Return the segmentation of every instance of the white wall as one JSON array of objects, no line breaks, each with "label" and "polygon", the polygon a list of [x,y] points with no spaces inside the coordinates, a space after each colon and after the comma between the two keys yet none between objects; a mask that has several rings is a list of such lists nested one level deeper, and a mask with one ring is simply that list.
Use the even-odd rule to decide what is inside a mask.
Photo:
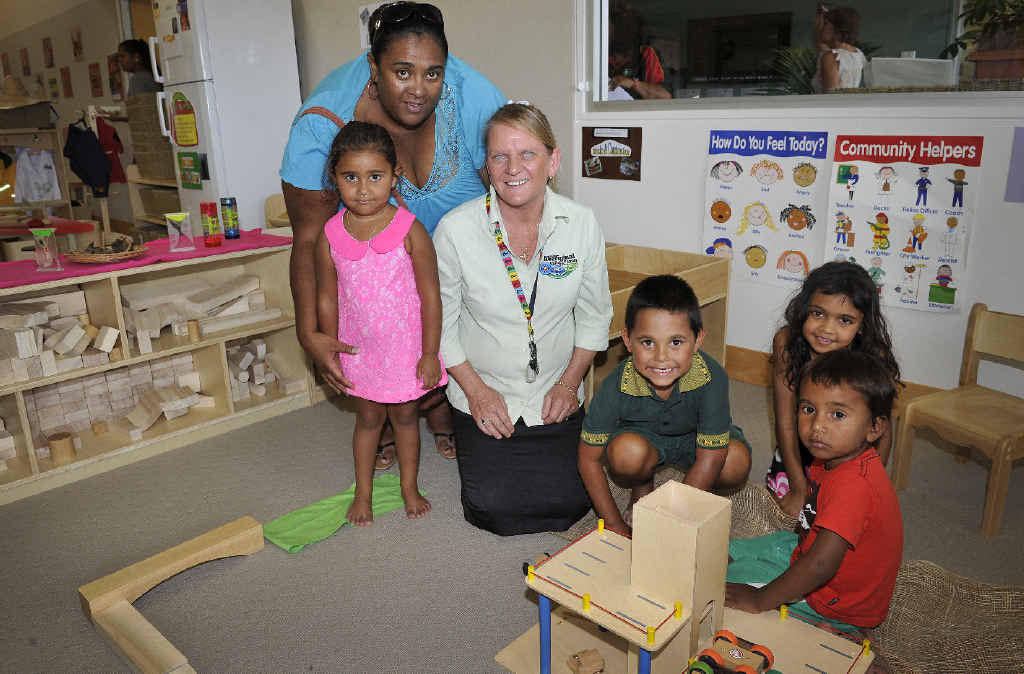
[{"label": "white wall", "polygon": [[[59,116],[58,129],[78,119],[82,109],[90,105],[114,105],[109,86],[107,56],[116,52],[120,37],[116,0],[88,0],[84,2],[41,2],[35,13],[29,13],[30,2],[21,0],[17,17],[21,24],[36,19],[35,23],[24,25],[20,31],[0,37],[0,52],[8,52],[12,74],[19,76],[30,95],[37,95],[35,88],[36,73],[42,73],[45,92],[41,97],[48,98],[48,79],[57,78],[60,95],[53,105]],[[131,221],[132,217],[126,184],[111,183],[109,205],[111,218]],[[103,97],[92,97],[88,68],[94,62],[99,63],[103,87]],[[127,123],[114,123],[126,151],[121,157],[122,166],[130,163],[130,136]],[[80,61],[73,60],[70,32],[75,29],[81,29],[84,59]],[[65,66],[70,68],[74,97],[65,99],[59,70]],[[46,37],[51,38],[54,52],[54,68],[44,68],[42,40]],[[24,47],[28,49],[31,76],[22,78],[20,51]],[[59,5],[70,6],[58,14]],[[4,33],[8,25],[4,16]],[[75,177],[69,170],[69,178]]]},{"label": "white wall", "polygon": [[[490,79],[510,99],[530,101],[546,112],[561,143],[567,145],[572,127],[571,88],[572,82],[572,3],[568,0],[433,0],[443,13],[450,53],[464,60]],[[292,0],[302,97],[306,97],[328,72],[360,55],[357,14],[360,2],[352,0]],[[571,188],[571,172],[563,168],[558,180],[563,192]]]},{"label": "white wall", "polygon": [[[968,252],[969,279],[964,290],[964,312],[952,316],[895,308],[886,309],[904,380],[944,388],[957,384],[968,308],[976,301],[984,301],[994,310],[1024,314],[1024,270],[1020,261],[1024,245],[1024,205],[1003,202],[1014,125],[1024,125],[1024,97],[1001,94],[966,98],[939,94],[921,95],[914,99],[862,98],[856,95],[769,99],[750,98],[711,102],[681,110],[651,109],[629,112],[589,112],[583,93],[576,96],[576,127],[599,125],[640,125],[643,129],[642,182],[587,179],[580,177],[579,138],[574,136],[573,161],[574,198],[595,208],[608,240],[692,252],[701,252],[708,131],[714,128],[828,131],[831,138],[836,132],[981,135],[985,137],[981,174],[972,196],[978,209]],[[789,294],[785,289],[734,283],[731,287],[727,344],[767,352]],[[980,377],[985,384],[1024,395],[1024,377],[1005,367],[984,362]],[[577,77],[585,77],[586,46],[581,38],[575,63]],[[589,28],[577,18],[578,32],[584,37]]]}]

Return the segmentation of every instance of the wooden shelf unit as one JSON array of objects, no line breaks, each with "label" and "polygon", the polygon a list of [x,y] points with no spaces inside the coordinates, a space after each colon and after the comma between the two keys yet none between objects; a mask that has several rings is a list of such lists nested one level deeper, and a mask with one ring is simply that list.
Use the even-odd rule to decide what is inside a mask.
[{"label": "wooden shelf unit", "polygon": [[136,163],[126,166],[126,177],[129,194],[129,199],[133,217],[136,222],[146,225],[164,225],[163,213],[147,213],[139,189],[156,188],[177,194],[177,184],[175,180],[148,178],[139,175],[139,167]]},{"label": "wooden shelf unit", "polygon": [[0,206],[0,217],[5,213],[15,213],[52,208],[59,211],[53,214],[72,219],[73,213],[70,198],[67,164],[63,155],[62,128],[29,129],[0,129],[0,146],[9,148],[24,147],[42,150],[49,150],[52,154],[60,191],[62,198],[58,200],[52,200],[18,203],[7,206]]},{"label": "wooden shelf unit", "polygon": [[[153,265],[0,290],[0,303],[43,291],[84,290],[91,324],[113,326],[120,332],[119,346],[126,352],[123,360],[0,387],[0,413],[15,441],[17,457],[7,461],[7,470],[0,473],[0,505],[88,477],[311,404],[312,375],[294,332],[293,308],[288,277],[290,246],[286,245]],[[215,397],[213,408],[191,408],[186,415],[170,420],[162,417],[142,434],[141,440],[132,441],[126,423],[116,417],[108,423],[108,432],[97,437],[89,429],[78,434],[82,444],[73,462],[59,466],[36,454],[24,393],[55,383],[74,380],[184,353],[191,353],[203,393]],[[166,327],[160,338],[153,340],[154,350],[146,355],[125,347],[126,329],[119,288],[156,279],[199,277],[214,284],[242,274],[258,276],[269,307],[281,308],[282,318],[207,335],[195,343],[172,335]],[[290,380],[300,378],[307,383],[304,391],[285,395],[278,381],[268,386],[266,396],[235,402],[231,398],[225,344],[230,341],[260,335],[267,343],[282,377]]]}]

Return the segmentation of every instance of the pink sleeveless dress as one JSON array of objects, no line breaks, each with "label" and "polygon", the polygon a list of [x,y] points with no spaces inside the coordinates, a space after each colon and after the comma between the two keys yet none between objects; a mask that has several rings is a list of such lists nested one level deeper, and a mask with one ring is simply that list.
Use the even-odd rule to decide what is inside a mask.
[{"label": "pink sleeveless dress", "polygon": [[[344,209],[326,222],[325,231],[338,278],[338,340],[359,348],[358,354],[338,354],[343,371],[353,385],[350,395],[381,403],[402,403],[419,398],[427,392],[416,378],[416,366],[422,354],[421,304],[416,286],[412,259],[402,244],[416,216],[400,206],[392,221],[370,241],[358,241],[347,232],[343,223]],[[440,386],[447,383],[447,376],[442,364]]]}]

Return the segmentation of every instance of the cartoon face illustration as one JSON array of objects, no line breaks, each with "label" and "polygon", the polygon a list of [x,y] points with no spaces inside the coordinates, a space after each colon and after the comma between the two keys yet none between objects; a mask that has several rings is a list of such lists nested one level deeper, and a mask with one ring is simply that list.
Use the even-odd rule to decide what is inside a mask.
[{"label": "cartoon face illustration", "polygon": [[786,221],[787,225],[795,231],[799,231],[805,228],[811,230],[816,221],[815,217],[811,212],[810,206],[806,205],[798,206],[791,204],[781,211],[780,218]]},{"label": "cartoon face illustration", "polygon": [[751,268],[756,269],[763,267],[766,263],[767,259],[767,251],[763,246],[757,245],[752,245],[744,250],[744,259]]},{"label": "cartoon face illustration", "polygon": [[762,160],[753,165],[751,170],[751,174],[757,181],[763,185],[771,185],[783,178],[783,172],[780,166],[775,162],[768,160]]},{"label": "cartoon face illustration", "polygon": [[727,160],[716,163],[712,168],[710,173],[711,177],[718,179],[724,182],[731,182],[741,175],[743,171],[742,167],[737,161]]},{"label": "cartoon face illustration", "polygon": [[793,179],[796,184],[801,187],[806,187],[812,184],[816,180],[817,169],[810,163],[804,162],[799,164],[794,168]]},{"label": "cartoon face illustration", "polygon": [[808,271],[808,263],[806,257],[802,252],[795,250],[788,250],[783,252],[778,261],[777,268],[792,274],[806,275]]},{"label": "cartoon face illustration", "polygon": [[756,227],[763,226],[768,219],[769,215],[766,207],[762,203],[758,202],[750,206],[745,214],[749,223]]},{"label": "cartoon face illustration", "polygon": [[965,170],[961,169],[956,169],[953,174],[956,180],[964,180],[966,174]]},{"label": "cartoon face illustration", "polygon": [[947,226],[950,230],[955,230],[959,223],[957,217],[949,217],[946,222]]},{"label": "cartoon face illustration", "polygon": [[836,215],[836,232],[848,232],[852,231],[853,223],[851,218],[843,212],[838,212]]},{"label": "cartoon face illustration", "polygon": [[871,266],[874,268],[881,268],[882,266],[882,259],[876,256],[872,258],[871,262]]},{"label": "cartoon face illustration", "polygon": [[706,248],[706,253],[718,257],[732,258],[733,254],[732,244],[729,238],[722,237],[714,240],[711,246]]},{"label": "cartoon face illustration", "polygon": [[716,222],[723,223],[729,220],[732,213],[730,205],[725,201],[720,199],[713,202],[709,210],[710,215]]},{"label": "cartoon face illustration", "polygon": [[890,166],[883,166],[876,172],[876,176],[879,182],[879,189],[884,195],[892,192],[894,188],[894,185],[898,177],[894,169]]}]

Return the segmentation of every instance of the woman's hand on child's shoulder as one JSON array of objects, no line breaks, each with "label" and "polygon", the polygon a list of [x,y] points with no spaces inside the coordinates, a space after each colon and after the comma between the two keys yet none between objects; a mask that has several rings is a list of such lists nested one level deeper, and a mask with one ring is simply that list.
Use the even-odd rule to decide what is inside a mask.
[{"label": "woman's hand on child's shoulder", "polygon": [[731,583],[726,583],[725,600],[725,606],[750,613],[759,613],[764,610],[760,605],[761,593],[759,589],[749,585],[741,583]]},{"label": "woman's hand on child's shoulder", "polygon": [[419,360],[417,366],[417,378],[422,382],[422,386],[426,391],[436,387],[441,377],[441,371],[440,362],[437,354],[423,354]]}]

